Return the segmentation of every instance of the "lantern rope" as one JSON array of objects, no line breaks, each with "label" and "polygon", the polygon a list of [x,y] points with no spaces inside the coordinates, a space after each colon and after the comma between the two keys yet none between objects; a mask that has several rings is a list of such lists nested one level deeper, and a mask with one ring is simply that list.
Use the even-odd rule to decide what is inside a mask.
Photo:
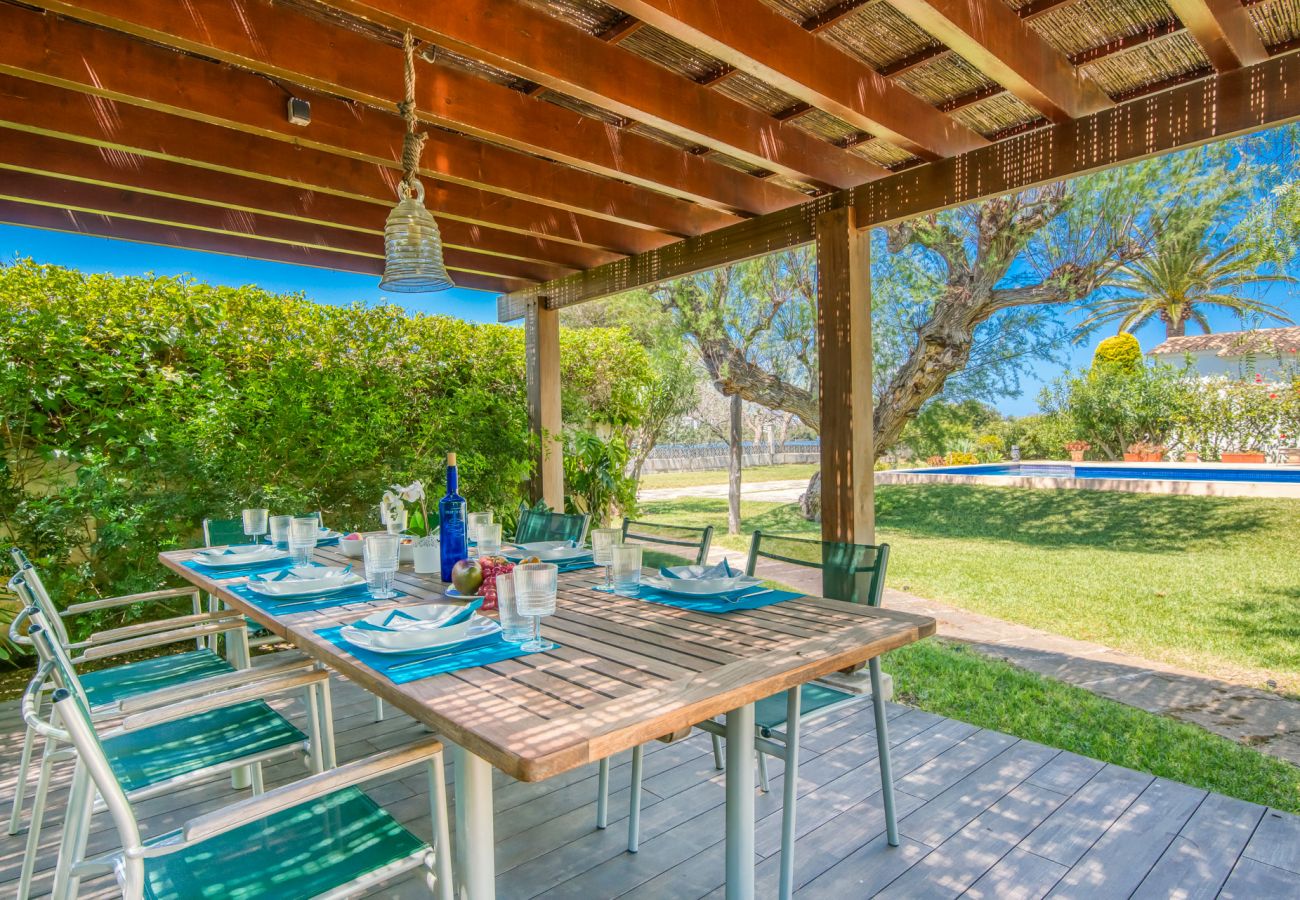
[{"label": "lantern rope", "polygon": [[402,153],[403,183],[409,193],[414,195],[418,184],[417,175],[424,144],[427,139],[427,133],[417,131],[417,124],[415,94],[415,40],[410,30],[405,33],[403,44],[405,54],[404,81],[405,94],[404,100],[395,104],[406,125]]}]

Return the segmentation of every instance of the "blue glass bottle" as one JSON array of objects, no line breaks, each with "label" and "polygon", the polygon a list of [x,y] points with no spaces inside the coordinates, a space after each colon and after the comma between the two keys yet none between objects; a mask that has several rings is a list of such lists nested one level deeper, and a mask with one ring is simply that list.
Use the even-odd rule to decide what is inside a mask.
[{"label": "blue glass bottle", "polygon": [[441,577],[444,582],[450,582],[454,565],[467,557],[466,500],[458,494],[458,477],[455,453],[449,453],[447,459],[447,488],[445,496],[438,502]]}]

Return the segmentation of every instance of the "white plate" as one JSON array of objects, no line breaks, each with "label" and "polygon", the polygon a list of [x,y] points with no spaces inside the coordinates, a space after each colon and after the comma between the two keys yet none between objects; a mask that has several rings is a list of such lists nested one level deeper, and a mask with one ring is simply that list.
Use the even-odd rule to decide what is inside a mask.
[{"label": "white plate", "polygon": [[444,592],[444,596],[448,598],[462,600],[468,600],[481,599],[479,594],[474,594],[468,595],[461,593],[455,586],[447,588]]},{"label": "white plate", "polygon": [[[234,548],[213,548],[209,551],[203,551],[195,555],[195,560],[205,566],[217,568],[241,566],[287,558],[289,555],[287,551],[278,550],[268,546],[258,546],[247,550]],[[223,549],[237,550],[232,554],[222,554]]]},{"label": "white plate", "polygon": [[355,573],[345,572],[340,568],[300,566],[290,570],[296,575],[279,581],[267,580],[249,580],[246,585],[249,590],[259,595],[271,598],[284,598],[332,594],[364,583],[364,579]]},{"label": "white plate", "polygon": [[588,549],[575,548],[567,541],[547,541],[513,545],[504,552],[507,559],[514,561],[535,556],[542,562],[567,562],[578,559],[592,557],[592,551]]},{"label": "white plate", "polygon": [[363,649],[380,653],[405,653],[446,647],[501,631],[500,624],[494,620],[475,613],[468,620],[457,625],[443,627],[438,624],[464,609],[462,605],[428,604],[374,613],[362,620],[368,624],[388,629],[381,631],[357,628],[353,625],[344,626],[340,631],[341,636],[350,643]]},{"label": "white plate", "polygon": [[732,593],[754,587],[762,583],[758,578],[744,575],[731,578],[693,579],[685,578],[672,579],[657,575],[645,575],[642,579],[643,583],[658,590],[681,596],[714,596]]}]

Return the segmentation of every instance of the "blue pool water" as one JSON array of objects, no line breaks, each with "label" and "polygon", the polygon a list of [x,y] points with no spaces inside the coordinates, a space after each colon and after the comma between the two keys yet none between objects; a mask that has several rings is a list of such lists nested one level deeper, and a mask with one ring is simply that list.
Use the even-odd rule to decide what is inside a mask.
[{"label": "blue pool water", "polygon": [[917,473],[951,474],[975,476],[1004,476],[1131,480],[1244,482],[1300,484],[1300,467],[1261,469],[1182,466],[1138,466],[1134,465],[1114,466],[1075,466],[1068,464],[1016,464],[1015,463],[942,467],[927,469]]}]

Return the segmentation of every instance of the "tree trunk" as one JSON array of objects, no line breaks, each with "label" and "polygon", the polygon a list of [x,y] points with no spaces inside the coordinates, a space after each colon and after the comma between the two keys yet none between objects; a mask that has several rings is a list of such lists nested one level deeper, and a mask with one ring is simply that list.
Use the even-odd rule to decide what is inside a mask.
[{"label": "tree trunk", "polygon": [[1166,328],[1166,338],[1185,336],[1188,316],[1184,315],[1176,321],[1167,313],[1162,312],[1161,317],[1164,321]]},{"label": "tree trunk", "polygon": [[731,394],[730,401],[729,465],[728,490],[728,533],[734,535],[740,534],[740,503],[742,456],[742,397],[738,394]]}]

